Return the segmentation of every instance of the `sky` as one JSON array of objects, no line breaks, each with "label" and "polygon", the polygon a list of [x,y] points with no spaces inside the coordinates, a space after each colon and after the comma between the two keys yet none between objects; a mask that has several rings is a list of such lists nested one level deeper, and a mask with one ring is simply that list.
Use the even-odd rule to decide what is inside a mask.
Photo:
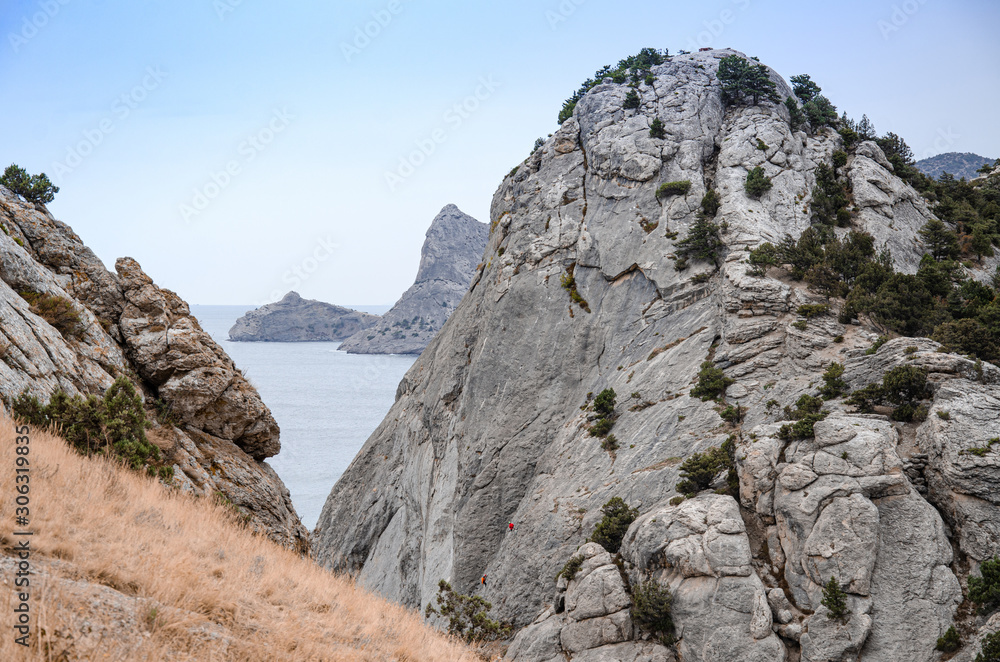
[{"label": "sky", "polygon": [[982,0],[847,0],[833,4],[778,0],[641,1],[559,0],[488,2],[191,0],[3,0],[0,9],[0,162],[47,174],[61,189],[48,209],[77,232],[110,269],[119,256],[135,257],[158,284],[197,304],[264,304],[289,292],[343,305],[390,304],[414,281],[425,231],[438,211],[449,202],[487,223],[491,199],[503,176],[529,154],[535,139],[553,133],[562,103],[593,72],[647,46],[671,50],[732,47],[766,63],[786,78],[808,72],[839,109],[857,120],[866,113],[880,133],[892,131],[904,137],[919,159],[950,150],[1000,158],[1000,68],[1000,2]]}]

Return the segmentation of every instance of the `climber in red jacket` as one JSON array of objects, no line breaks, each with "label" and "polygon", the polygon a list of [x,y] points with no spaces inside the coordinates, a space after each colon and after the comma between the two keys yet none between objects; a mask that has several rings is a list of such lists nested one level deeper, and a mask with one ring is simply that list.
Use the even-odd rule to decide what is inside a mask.
[{"label": "climber in red jacket", "polygon": [[514,526],[513,522],[510,522],[508,525],[508,531],[512,532],[514,530]]}]

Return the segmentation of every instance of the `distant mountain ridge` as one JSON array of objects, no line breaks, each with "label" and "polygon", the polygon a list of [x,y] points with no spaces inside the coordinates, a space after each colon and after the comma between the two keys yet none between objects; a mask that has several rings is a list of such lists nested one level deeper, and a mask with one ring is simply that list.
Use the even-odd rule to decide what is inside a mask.
[{"label": "distant mountain ridge", "polygon": [[361,330],[371,327],[379,320],[379,316],[319,301],[304,299],[292,290],[279,301],[248,312],[237,320],[229,332],[230,340],[239,341],[304,342],[311,341],[337,341],[342,340]]},{"label": "distant mountain ridge", "polygon": [[979,176],[978,170],[982,165],[994,163],[995,159],[990,158],[971,153],[948,152],[917,161],[915,165],[918,170],[927,176],[937,179],[945,172],[952,174],[957,178],[963,178],[970,180]]}]

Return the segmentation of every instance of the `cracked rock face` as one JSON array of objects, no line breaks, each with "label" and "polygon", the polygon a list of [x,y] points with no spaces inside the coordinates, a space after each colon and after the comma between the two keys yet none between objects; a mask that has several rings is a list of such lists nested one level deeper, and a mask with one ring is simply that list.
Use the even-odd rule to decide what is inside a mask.
[{"label": "cracked rock face", "polygon": [[660,504],[641,516],[630,527],[623,544],[622,555],[634,570],[635,580],[650,578],[670,587],[673,598],[672,613],[678,640],[677,651],[679,658],[686,661],[721,660],[784,661],[785,648],[772,629],[772,615],[764,585],[753,570],[750,543],[737,503],[732,497],[712,494],[704,494],[676,505]]},{"label": "cracked rock face", "polygon": [[[843,145],[834,131],[790,132],[784,105],[724,108],[715,71],[726,50],[677,56],[653,69],[654,84],[638,83],[639,109],[622,109],[628,87],[605,80],[580,99],[573,116],[500,185],[492,201],[490,242],[467,296],[401,382],[391,411],[332,490],[313,536],[313,553],[324,566],[353,573],[363,585],[416,608],[431,602],[443,577],[462,593],[479,593],[520,628],[510,660],[592,659],[613,647],[655,643],[633,625],[630,640],[621,590],[605,560],[563,587],[552,580],[575,552],[603,558],[586,543],[608,499],[618,496],[640,511],[622,547],[622,566],[630,584],[653,577],[673,590],[677,657],[686,660],[937,660],[934,645],[956,617],[963,566],[951,543],[990,554],[994,544],[990,455],[961,454],[1000,434],[990,416],[996,391],[995,369],[943,352],[930,340],[898,338],[867,354],[881,332],[871,324],[840,325],[837,306],[773,269],[764,278],[751,275],[744,260],[760,242],[798,236],[807,226],[815,169]],[[951,422],[932,414],[924,423],[902,425],[880,415],[853,415],[839,398],[824,404],[832,412],[811,440],[780,439],[784,407],[815,391],[831,362],[845,363],[845,380],[856,390],[908,362],[927,369],[934,396],[930,409],[951,408]],[[920,250],[908,245],[930,213],[914,191],[893,175],[877,145],[865,143],[841,170],[853,182],[861,207],[855,223],[889,246],[898,270],[914,269]],[[735,434],[739,497],[710,493],[670,506],[683,458],[722,443]],[[695,261],[679,273],[673,259],[709,187],[719,194],[724,249],[717,266]],[[717,404],[689,396],[701,365],[709,359],[734,381],[725,398],[748,409],[738,428],[721,421]],[[594,419],[589,398],[610,386],[617,393],[614,452],[587,432]],[[832,576],[846,586],[851,617],[831,624],[821,606],[822,586]],[[743,183],[754,166],[762,167],[774,186],[759,199],[748,198]],[[832,311],[795,325],[799,305],[831,303]],[[656,196],[660,183],[689,180],[688,194]],[[660,118],[667,138],[650,138],[649,126]]]},{"label": "cracked rock face", "polygon": [[357,331],[343,342],[339,348],[349,353],[370,354],[420,354],[452,313],[466,292],[482,257],[489,233],[487,225],[462,212],[454,204],[449,204],[433,219],[421,250],[420,266],[414,283],[389,310],[372,327]]},{"label": "cracked rock face", "polygon": [[[305,551],[308,534],[300,523],[284,484],[263,460],[280,450],[278,426],[254,388],[244,378],[224,351],[202,330],[185,302],[174,293],[157,287],[134,260],[122,257],[116,264],[117,274],[111,273],[69,227],[55,220],[42,205],[30,205],[0,186],[0,312],[0,396],[7,400],[26,390],[44,400],[59,388],[71,395],[101,394],[118,376],[129,375],[148,401],[157,397],[169,404],[178,422],[176,427],[155,424],[148,434],[174,468],[174,484],[181,489],[208,497],[221,494],[244,513],[253,527],[283,545]],[[18,292],[40,292],[67,300],[80,318],[80,334],[66,336],[33,312]]]},{"label": "cracked rock face", "polygon": [[658,642],[637,640],[629,611],[632,603],[622,574],[609,553],[596,543],[586,543],[575,553],[583,562],[573,579],[560,578],[556,598],[559,614],[550,609],[519,633],[508,649],[505,659],[523,662],[561,662],[566,659],[635,662],[675,662],[676,658],[672,651]]},{"label": "cracked rock face", "polygon": [[339,341],[374,325],[379,320],[378,316],[318,301],[302,299],[296,292],[289,292],[279,301],[248,312],[237,320],[229,332],[230,339],[236,341],[267,341],[284,342]]}]

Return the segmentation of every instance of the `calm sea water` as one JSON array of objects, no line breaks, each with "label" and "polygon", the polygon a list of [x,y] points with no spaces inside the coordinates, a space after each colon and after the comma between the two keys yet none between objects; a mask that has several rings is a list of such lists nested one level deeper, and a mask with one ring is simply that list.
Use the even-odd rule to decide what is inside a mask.
[{"label": "calm sea water", "polygon": [[[228,341],[228,332],[235,320],[252,307],[191,305],[191,310],[203,327],[225,350],[258,390],[281,427],[281,453],[267,460],[289,488],[294,506],[306,527],[314,528],[326,498],[332,487],[393,404],[397,384],[416,358],[408,355],[355,355],[337,350],[339,343],[253,343]],[[389,307],[354,306],[367,312],[384,313]]]}]

